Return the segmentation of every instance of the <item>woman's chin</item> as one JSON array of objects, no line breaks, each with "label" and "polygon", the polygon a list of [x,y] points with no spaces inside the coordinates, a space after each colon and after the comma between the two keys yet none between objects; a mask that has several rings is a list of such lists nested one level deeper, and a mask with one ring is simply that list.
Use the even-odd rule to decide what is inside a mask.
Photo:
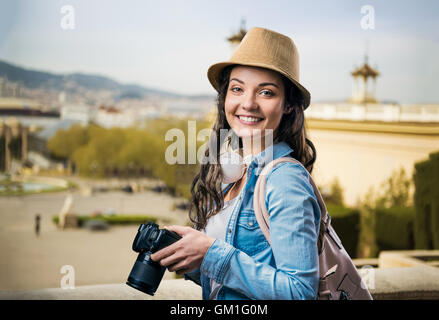
[{"label": "woman's chin", "polygon": [[261,129],[241,127],[237,129],[234,129],[235,133],[241,138],[249,138],[255,136],[261,135]]},{"label": "woman's chin", "polygon": [[254,128],[240,127],[238,128],[233,128],[233,130],[236,134],[238,136],[241,138],[249,138],[264,137],[267,135],[272,135],[274,130],[270,129],[260,128]]}]

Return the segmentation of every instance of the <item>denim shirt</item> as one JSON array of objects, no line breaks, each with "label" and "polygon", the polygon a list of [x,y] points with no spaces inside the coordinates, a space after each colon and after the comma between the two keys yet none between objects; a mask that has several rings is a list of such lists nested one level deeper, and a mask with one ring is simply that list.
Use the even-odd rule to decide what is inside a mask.
[{"label": "denim shirt", "polygon": [[210,278],[223,285],[217,295],[217,299],[316,299],[318,290],[319,272],[317,241],[319,231],[320,209],[312,187],[308,179],[308,172],[298,164],[286,162],[280,164],[267,175],[265,202],[269,215],[271,246],[263,235],[255,216],[253,205],[253,194],[257,178],[264,166],[272,160],[290,155],[293,151],[288,144],[282,142],[271,146],[253,158],[247,169],[247,181],[239,195],[228,224],[225,241],[216,239],[208,250],[199,269],[186,274],[184,279],[190,279],[202,286],[202,299],[208,299],[210,291]]}]

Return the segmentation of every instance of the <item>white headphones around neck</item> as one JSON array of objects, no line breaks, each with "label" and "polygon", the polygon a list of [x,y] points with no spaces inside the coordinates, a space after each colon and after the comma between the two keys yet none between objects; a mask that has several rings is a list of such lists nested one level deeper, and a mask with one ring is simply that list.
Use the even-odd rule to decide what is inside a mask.
[{"label": "white headphones around neck", "polygon": [[243,158],[237,151],[231,149],[231,136],[229,135],[226,140],[224,150],[221,152],[219,161],[220,161],[223,178],[222,181],[224,184],[228,184],[233,183],[241,179],[245,172],[246,167],[249,165],[253,158],[253,155],[249,155]]},{"label": "white headphones around neck", "polygon": [[245,172],[246,167],[249,165],[253,158],[253,155],[249,155],[243,158],[240,154],[234,151],[229,151],[231,152],[226,152],[220,155],[220,161],[223,178],[222,181],[224,184],[228,184],[233,183],[241,179]]}]

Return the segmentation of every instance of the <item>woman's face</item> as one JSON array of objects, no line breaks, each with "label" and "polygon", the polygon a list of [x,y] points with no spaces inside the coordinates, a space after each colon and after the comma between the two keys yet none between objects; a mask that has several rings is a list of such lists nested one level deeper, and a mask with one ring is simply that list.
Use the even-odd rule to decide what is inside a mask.
[{"label": "woman's face", "polygon": [[263,68],[244,66],[235,66],[231,72],[225,102],[225,110],[226,118],[230,126],[239,137],[247,137],[255,135],[258,132],[263,135],[271,133],[267,130],[271,128],[274,137],[284,112],[284,106],[285,96],[283,83],[281,77],[277,72]]}]

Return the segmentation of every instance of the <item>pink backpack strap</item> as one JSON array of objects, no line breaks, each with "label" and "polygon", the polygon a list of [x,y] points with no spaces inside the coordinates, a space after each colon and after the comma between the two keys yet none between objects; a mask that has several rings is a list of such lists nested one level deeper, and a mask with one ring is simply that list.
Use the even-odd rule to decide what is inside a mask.
[{"label": "pink backpack strap", "polygon": [[[277,159],[276,159],[266,165],[260,174],[255,186],[254,195],[254,209],[256,218],[261,229],[268,242],[271,243],[269,229],[269,213],[265,205],[265,193],[267,178],[268,174],[279,164],[285,162],[290,162],[301,165],[306,170],[302,164],[294,158],[286,157],[282,157]],[[321,252],[321,245],[324,233],[329,222],[329,216],[324,202],[320,192],[317,187],[311,175],[308,174],[309,181],[313,189],[321,210],[320,231],[318,244],[319,248],[319,252]]]}]

